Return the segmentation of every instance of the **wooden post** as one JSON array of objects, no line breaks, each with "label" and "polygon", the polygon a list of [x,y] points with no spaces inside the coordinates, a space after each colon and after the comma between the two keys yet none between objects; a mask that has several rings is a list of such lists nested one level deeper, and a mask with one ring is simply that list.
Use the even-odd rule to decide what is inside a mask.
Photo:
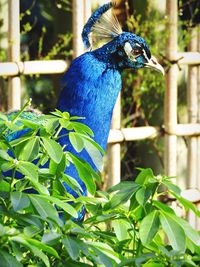
[{"label": "wooden post", "polygon": [[84,47],[81,36],[84,25],[87,20],[89,15],[90,15],[91,5],[90,1],[84,0],[73,0],[72,11],[73,9],[73,57],[75,58],[80,55],[84,53]]},{"label": "wooden post", "polygon": [[[197,66],[190,66],[188,70],[188,86],[187,90],[188,108],[188,119],[189,123],[197,123],[198,116],[197,83],[197,70],[198,70]],[[187,187],[190,188],[196,188],[197,186],[197,167],[199,163],[197,161],[197,152],[198,154],[197,147],[197,137],[190,137],[188,143],[188,162],[187,167],[188,165],[187,171],[188,169]],[[189,48],[190,51],[197,51],[197,30],[198,29],[194,28],[191,31],[191,36]],[[196,228],[196,217],[191,211],[188,215],[188,219],[191,225]]]},{"label": "wooden post", "polygon": [[[109,177],[108,184],[108,188],[120,182],[121,178],[121,153],[120,143],[115,143],[117,144],[111,144],[108,146],[108,150],[109,168],[108,173]],[[120,129],[121,127],[121,96],[119,95],[114,109],[111,128],[114,129]]]},{"label": "wooden post", "polygon": [[[166,75],[166,82],[165,105],[165,111],[164,118],[166,130],[168,132],[173,132],[173,128],[177,126],[177,83],[178,69],[177,65],[172,65],[169,71]],[[177,55],[177,18],[178,14],[177,5],[177,0],[167,0],[166,3],[166,8],[168,20],[168,28],[167,26],[169,37],[168,37],[166,54],[168,59],[171,60],[175,59]],[[176,153],[177,149],[177,139],[176,135],[166,135],[165,138],[165,174],[169,176],[176,176],[177,161],[177,157]]]},{"label": "wooden post", "polygon": [[[200,158],[200,136],[198,136],[197,141],[197,189],[200,191]],[[197,98],[198,112],[198,116],[197,121],[199,125],[200,123],[200,64],[197,68]],[[197,49],[200,53],[200,26],[198,26],[197,31],[198,35],[198,39],[197,43],[198,45]],[[200,220],[198,217],[197,220],[197,229],[200,230]],[[200,210],[200,204],[199,204],[197,206]]]},{"label": "wooden post", "polygon": [[[9,7],[8,5],[9,15],[8,35],[9,45],[9,56],[8,54],[9,61],[15,62],[19,62],[20,60],[20,19],[19,0],[10,0],[8,1]],[[8,109],[11,110],[16,110],[20,109],[21,105],[21,88],[20,77],[10,77],[8,81],[9,81],[8,86]]]}]

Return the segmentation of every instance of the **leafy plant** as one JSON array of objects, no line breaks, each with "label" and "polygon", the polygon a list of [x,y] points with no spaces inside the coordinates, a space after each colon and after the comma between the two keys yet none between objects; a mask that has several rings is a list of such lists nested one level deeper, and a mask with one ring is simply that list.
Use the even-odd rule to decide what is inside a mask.
[{"label": "leafy plant", "polygon": [[[123,182],[109,189],[108,192],[96,191],[95,181],[99,181],[99,177],[88,164],[62,147],[56,142],[63,127],[68,130],[69,140],[78,152],[85,148],[93,159],[95,164],[100,167],[102,150],[92,139],[93,133],[88,127],[78,121],[79,117],[71,117],[67,112],[63,113],[57,110],[48,116],[40,116],[32,122],[23,117],[25,106],[22,111],[11,116],[0,115],[0,212],[0,261],[2,266],[104,266],[108,267],[117,266],[199,266],[200,260],[200,234],[191,227],[189,223],[182,218],[178,217],[172,208],[158,200],[161,198],[166,199],[169,193],[183,210],[192,210],[199,218],[200,212],[196,207],[181,196],[180,189],[172,183],[170,178],[165,176],[155,176],[151,169],[141,169],[135,181]],[[70,164],[74,164],[85,183],[91,196],[81,196],[79,191],[79,186],[75,179],[66,175],[63,170]],[[87,217],[82,224],[76,222],[77,213],[84,204],[87,211]],[[80,196],[76,199],[67,193],[63,186],[63,182],[71,186]],[[26,130],[25,135],[17,139],[17,131]],[[21,173],[21,179],[16,179],[16,173]],[[15,131],[16,139],[10,138]]]}]

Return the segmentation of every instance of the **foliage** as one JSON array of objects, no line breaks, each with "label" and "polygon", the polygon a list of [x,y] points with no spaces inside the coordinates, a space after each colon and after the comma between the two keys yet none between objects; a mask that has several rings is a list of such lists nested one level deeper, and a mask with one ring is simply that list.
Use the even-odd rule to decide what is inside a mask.
[{"label": "foliage", "polygon": [[[106,192],[96,191],[94,180],[99,181],[98,175],[93,171],[91,167],[76,156],[72,154],[57,143],[61,129],[65,127],[68,131],[70,141],[77,151],[85,149],[92,155],[100,155],[103,151],[90,137],[94,135],[89,128],[78,121],[79,117],[72,117],[67,113],[56,110],[52,115],[39,117],[33,122],[22,118],[23,109],[8,121],[7,116],[0,114],[0,121],[1,132],[0,137],[0,208],[1,212],[0,219],[0,259],[2,266],[104,266],[108,267],[117,266],[197,266],[200,262],[200,235],[186,221],[175,214],[174,210],[158,200],[162,196],[166,196],[169,192],[185,210],[191,210],[199,217],[200,213],[193,204],[181,197],[180,189],[172,183],[169,177],[154,175],[151,169],[141,169],[135,181],[123,182],[111,188]],[[75,191],[79,192],[79,186],[75,180],[64,173],[65,167],[71,164],[75,164],[80,176],[84,181],[91,196],[75,199],[64,190],[63,182],[69,184]],[[86,220],[81,224],[76,222],[77,212],[83,204],[88,212]],[[27,132],[21,137],[12,141],[8,141],[10,135],[19,130],[23,130],[28,128]],[[101,158],[93,156],[93,160],[96,165],[100,165]],[[17,172],[22,174],[21,180],[14,177]],[[163,191],[164,186],[167,190]],[[7,139],[3,136],[7,135]]]}]

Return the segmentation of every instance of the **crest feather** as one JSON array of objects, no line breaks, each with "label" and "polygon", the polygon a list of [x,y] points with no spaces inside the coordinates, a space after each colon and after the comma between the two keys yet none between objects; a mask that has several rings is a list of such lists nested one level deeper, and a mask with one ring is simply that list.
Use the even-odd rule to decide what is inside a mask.
[{"label": "crest feather", "polygon": [[119,22],[116,16],[114,15],[112,7],[116,5],[116,1],[112,1],[102,6],[95,11],[93,13],[86,24],[85,25],[82,34],[82,38],[86,48],[91,48],[91,38],[89,39],[91,32],[92,34],[92,40],[94,43],[99,40],[105,39],[107,42],[111,40],[122,33],[122,30]]}]

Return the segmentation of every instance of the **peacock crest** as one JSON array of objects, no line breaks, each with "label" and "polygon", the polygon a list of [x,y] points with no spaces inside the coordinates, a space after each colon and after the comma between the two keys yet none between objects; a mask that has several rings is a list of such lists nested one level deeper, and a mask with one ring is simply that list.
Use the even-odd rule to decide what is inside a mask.
[{"label": "peacock crest", "polygon": [[112,1],[102,6],[94,12],[85,25],[82,33],[82,37],[84,44],[87,49],[92,49],[99,41],[108,42],[122,33],[122,29],[120,24],[116,16],[113,11],[113,8],[117,5],[116,1]]}]

